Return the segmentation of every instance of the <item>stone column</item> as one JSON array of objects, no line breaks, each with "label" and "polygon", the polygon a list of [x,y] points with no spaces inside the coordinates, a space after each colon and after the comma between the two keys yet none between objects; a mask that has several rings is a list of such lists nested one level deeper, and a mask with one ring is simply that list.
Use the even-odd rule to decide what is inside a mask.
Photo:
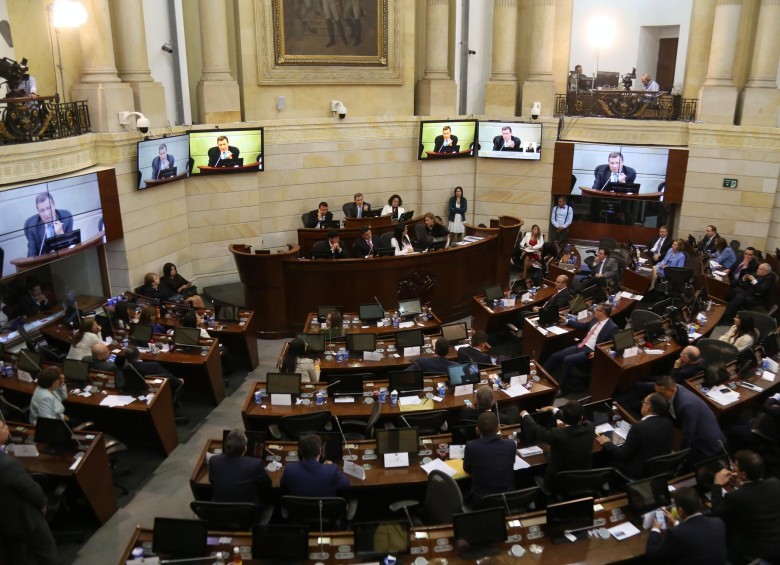
[{"label": "stone column", "polygon": [[707,73],[705,80],[699,92],[699,120],[709,123],[728,124],[733,124],[738,94],[733,81],[733,70],[742,4],[742,0],[717,0]]},{"label": "stone column", "polygon": [[200,123],[224,123],[241,121],[240,96],[239,88],[231,73],[229,65],[227,23],[227,7],[226,0],[199,0],[200,34],[203,62],[202,75],[197,87],[198,113]]},{"label": "stone column", "polygon": [[135,111],[133,93],[129,86],[120,81],[115,64],[111,24],[107,0],[84,0],[83,3],[88,15],[86,24],[79,30],[83,64],[81,82],[76,84],[71,91],[71,100],[86,100],[88,103],[92,132],[117,132],[124,131],[124,126],[119,125],[118,116],[119,111]]},{"label": "stone column", "polygon": [[426,11],[426,46],[425,71],[423,79],[418,82],[416,89],[416,115],[454,114],[457,110],[456,85],[449,74],[448,63],[450,50],[449,45],[449,0],[427,0]]},{"label": "stone column", "polygon": [[554,112],[555,90],[552,71],[553,65],[553,56],[555,16],[555,0],[532,0],[532,15],[533,21],[532,32],[529,75],[523,86],[521,115],[530,116],[532,104],[536,101],[541,103],[541,116],[552,116]]},{"label": "stone column", "polygon": [[741,125],[764,126],[780,126],[780,116],[777,111],[780,106],[780,91],[777,86],[778,72],[778,63],[780,59],[780,38],[776,32],[780,27],[780,0],[762,0],[759,15],[750,76],[742,97]]},{"label": "stone column", "polygon": [[516,51],[517,0],[495,0],[493,8],[492,33],[492,58],[491,75],[485,90],[485,113],[489,115],[507,115],[514,116],[516,112],[517,82],[515,71]]},{"label": "stone column", "polygon": [[[116,60],[119,78],[131,87],[133,92],[136,111],[142,112],[151,122],[152,127],[165,127],[167,119],[165,95],[163,85],[152,80],[149,67],[145,34],[143,6],[141,0],[110,0],[112,29],[114,33],[114,43],[116,51]],[[160,4],[161,8],[165,9],[164,5]]]}]

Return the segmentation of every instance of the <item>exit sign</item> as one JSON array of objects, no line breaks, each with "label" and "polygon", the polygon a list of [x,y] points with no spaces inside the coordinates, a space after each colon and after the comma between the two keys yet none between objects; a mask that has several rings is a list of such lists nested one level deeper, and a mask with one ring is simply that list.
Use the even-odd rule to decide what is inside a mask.
[{"label": "exit sign", "polygon": [[734,179],[724,178],[723,181],[723,188],[737,188],[738,184],[738,180]]}]

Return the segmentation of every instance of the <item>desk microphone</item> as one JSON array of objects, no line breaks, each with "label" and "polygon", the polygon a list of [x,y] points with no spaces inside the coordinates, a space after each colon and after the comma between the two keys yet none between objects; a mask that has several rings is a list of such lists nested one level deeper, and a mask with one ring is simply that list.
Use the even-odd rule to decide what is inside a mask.
[{"label": "desk microphone", "polygon": [[[24,356],[28,362],[32,365],[37,372],[39,372],[42,370],[35,361],[31,358],[27,352],[29,350],[25,349],[21,349],[20,348],[19,353],[20,356]],[[18,371],[18,366],[17,369]]]},{"label": "desk microphone", "polygon": [[323,391],[328,389],[330,387],[341,382],[341,379],[339,379],[317,390],[315,394],[318,394]]},{"label": "desk microphone", "polygon": [[720,445],[723,452],[726,456],[728,460],[730,468],[733,471],[735,467],[734,463],[725,447],[725,446],[722,440],[717,440]]},{"label": "desk microphone", "polygon": [[[418,442],[421,448],[418,455],[424,456],[428,456],[432,454],[432,450],[428,449],[424,443],[422,437],[418,436]],[[401,415],[400,418],[407,426],[409,428],[413,428],[406,419],[404,415]]]},{"label": "desk microphone", "polygon": [[383,306],[376,296],[374,296],[374,298],[376,302],[380,307],[382,310],[384,316],[384,308]]},{"label": "desk microphone", "polygon": [[344,444],[348,453],[348,457],[343,457],[344,461],[355,461],[357,458],[357,456],[353,455],[351,451],[340,422],[338,416],[334,414],[334,418],[337,424],[338,428]]},{"label": "desk microphone", "polygon": [[318,500],[319,522],[319,534],[318,538],[320,549],[319,554],[313,554],[309,557],[312,559],[323,561],[329,558],[329,554],[325,553],[323,550],[323,501],[321,498]]},{"label": "desk microphone", "polygon": [[[47,238],[46,237],[46,224],[44,224],[44,236],[42,240],[38,255],[42,255],[42,250],[45,244]],[[54,230],[53,226],[53,222],[48,222],[48,223],[52,224],[52,229]]]},{"label": "desk microphone", "polygon": [[[522,538],[519,524],[513,527],[517,530],[517,534],[508,537],[506,541],[519,542]],[[507,498],[505,493],[501,493],[501,495],[507,515],[506,516],[508,520],[512,513],[508,504]]]}]

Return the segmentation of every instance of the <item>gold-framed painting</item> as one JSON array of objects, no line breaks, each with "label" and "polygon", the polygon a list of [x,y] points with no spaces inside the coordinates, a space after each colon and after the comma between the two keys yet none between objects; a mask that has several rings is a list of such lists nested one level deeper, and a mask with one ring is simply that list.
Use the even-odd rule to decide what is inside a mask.
[{"label": "gold-framed painting", "polygon": [[255,2],[257,8],[259,64],[258,75],[261,83],[291,84],[298,83],[401,83],[399,0],[272,0],[268,2],[259,0]]}]

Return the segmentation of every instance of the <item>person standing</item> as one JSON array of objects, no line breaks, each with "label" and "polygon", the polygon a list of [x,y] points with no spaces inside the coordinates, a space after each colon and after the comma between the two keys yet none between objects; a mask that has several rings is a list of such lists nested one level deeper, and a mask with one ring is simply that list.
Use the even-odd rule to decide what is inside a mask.
[{"label": "person standing", "polygon": [[454,189],[454,195],[449,199],[448,210],[449,233],[454,233],[457,240],[462,240],[464,231],[464,223],[466,219],[467,204],[467,200],[463,195],[463,188],[459,186]]},{"label": "person standing", "polygon": [[466,497],[467,504],[472,508],[479,508],[484,497],[491,494],[508,492],[514,490],[514,468],[516,445],[513,440],[501,437],[498,432],[499,426],[498,417],[491,410],[480,414],[478,418],[476,427],[479,437],[468,442],[464,448],[463,470],[471,475],[471,488]]},{"label": "person standing", "polygon": [[552,208],[551,218],[550,239],[555,242],[562,243],[567,239],[570,227],[573,221],[574,213],[572,207],[568,205],[565,196],[559,196],[557,200],[557,205]]}]

